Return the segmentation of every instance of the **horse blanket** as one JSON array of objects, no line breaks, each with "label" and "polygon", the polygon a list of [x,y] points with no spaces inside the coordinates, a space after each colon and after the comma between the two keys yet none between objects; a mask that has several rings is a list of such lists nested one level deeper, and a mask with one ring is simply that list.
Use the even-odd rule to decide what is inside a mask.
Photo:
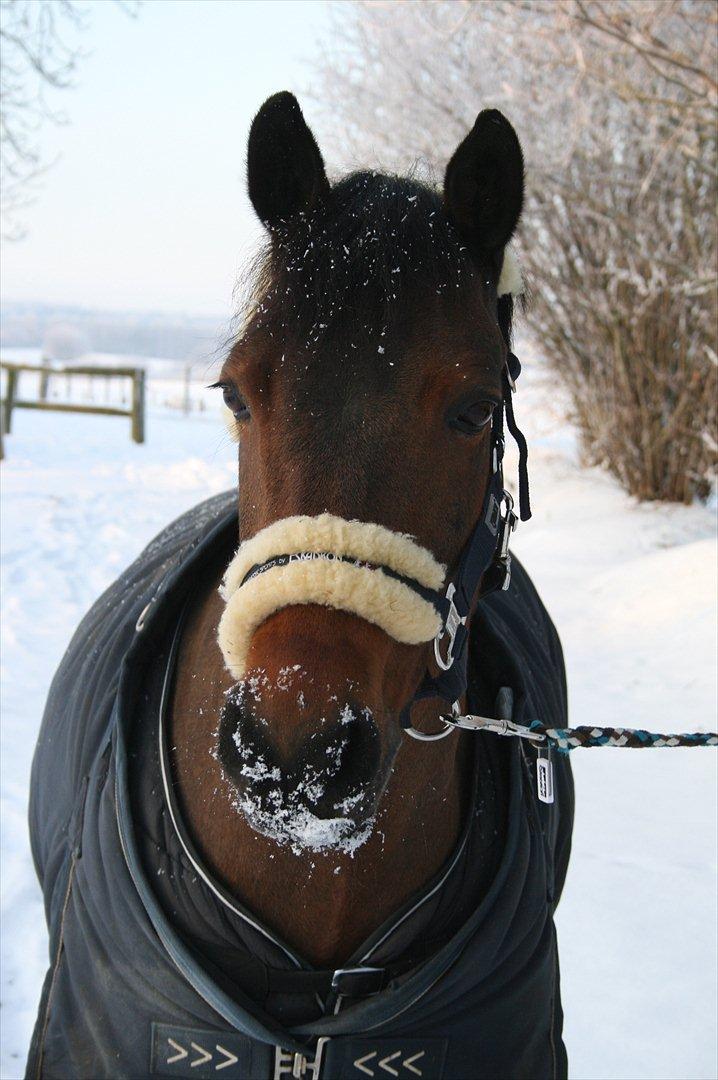
[{"label": "horse blanket", "polygon": [[[573,816],[573,789],[567,756],[555,760],[555,802],[537,800],[536,751],[522,740],[476,735],[504,771],[505,832],[480,900],[473,900],[482,816],[476,801],[462,838],[460,855],[347,969],[356,986],[298,1018],[282,1004],[293,981],[316,987],[321,975],[283,945],[251,914],[222,892],[181,843],[159,775],[158,723],[171,673],[170,642],[203,568],[227,561],[237,543],[236,491],[208,500],[165,529],[94,605],[78,629],[52,683],[33,764],[30,804],[31,844],[44,896],[50,936],[50,961],[27,1065],[27,1077],[131,1078],[161,1076],[264,1080],[291,1076],[313,1080],[363,1080],[367,1077],[439,1080],[566,1078],[554,912],[566,873]],[[483,600],[472,621],[472,649],[485,686],[513,690],[515,719],[566,727],[566,687],[557,634],[525,571],[516,562],[510,589]],[[214,960],[225,942],[236,950],[245,979],[228,980]],[[272,1007],[254,991],[261,981],[280,990]],[[390,976],[362,989],[367,966],[370,979],[386,960]],[[454,914],[441,933],[431,933],[449,903]],[[343,988],[346,973],[336,972],[335,985]],[[420,951],[417,941],[434,943]]]}]

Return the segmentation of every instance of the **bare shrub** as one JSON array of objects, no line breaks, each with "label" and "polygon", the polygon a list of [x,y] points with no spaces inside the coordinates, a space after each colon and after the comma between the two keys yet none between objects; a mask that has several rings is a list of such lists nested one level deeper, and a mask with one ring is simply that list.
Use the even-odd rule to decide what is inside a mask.
[{"label": "bare shrub", "polygon": [[642,499],[686,501],[707,495],[716,464],[716,87],[716,6],[709,0],[529,0],[483,2],[434,0],[422,3],[358,3],[336,7],[334,42],[318,73],[316,104],[326,111],[326,130],[340,155],[406,169],[406,149],[440,169],[481,108],[493,105],[505,111],[520,132],[527,156],[527,201],[519,242],[533,292],[527,320],[558,375],[568,383],[587,459],[607,465],[629,492]]}]

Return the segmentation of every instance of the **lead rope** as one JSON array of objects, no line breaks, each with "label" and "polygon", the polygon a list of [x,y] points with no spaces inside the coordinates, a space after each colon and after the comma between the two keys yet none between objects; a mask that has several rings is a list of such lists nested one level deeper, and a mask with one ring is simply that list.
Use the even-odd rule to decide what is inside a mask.
[{"label": "lead rope", "polygon": [[718,746],[718,733],[700,733],[661,734],[641,729],[581,726],[576,728],[550,728],[538,721],[531,721],[528,726],[531,733],[539,733],[552,742],[561,753],[567,753],[578,747],[597,747],[602,746],[625,747],[637,749],[648,748],[714,746]]},{"label": "lead rope", "polygon": [[665,734],[638,729],[590,726],[580,726],[576,728],[552,728],[537,720],[530,721],[527,725],[521,725],[509,719],[496,719],[461,713],[456,708],[452,717],[442,717],[447,727],[476,731],[486,731],[499,735],[523,738],[535,744],[546,744],[546,748],[554,748],[565,755],[575,748],[608,746],[638,749],[672,747],[718,746],[718,732]]},{"label": "lead rope", "polygon": [[444,715],[445,734],[456,728],[524,739],[532,743],[537,752],[535,767],[537,796],[540,802],[552,804],[555,798],[555,791],[552,753],[554,749],[564,756],[577,747],[592,747],[605,746],[642,748],[718,746],[718,733],[700,733],[662,734],[640,729],[601,727],[552,728],[537,720],[521,725],[510,719],[513,708],[513,695],[509,688],[502,688],[497,699],[498,719],[460,713],[457,701],[453,707],[451,718]]}]

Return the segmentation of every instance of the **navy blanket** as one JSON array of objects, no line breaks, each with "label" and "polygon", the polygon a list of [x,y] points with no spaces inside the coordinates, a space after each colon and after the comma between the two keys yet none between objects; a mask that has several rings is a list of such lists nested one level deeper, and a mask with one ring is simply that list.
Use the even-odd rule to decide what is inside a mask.
[{"label": "navy blanket", "polygon": [[[141,778],[136,759],[138,737],[147,732],[147,756],[155,751],[161,672],[178,619],[201,569],[227,559],[236,543],[236,492],[206,501],[166,529],[96,603],[78,628],[52,684],[33,765],[30,806],[31,842],[50,929],[50,962],[28,1061],[28,1077],[211,1076],[263,1080],[294,1074],[320,1080],[392,1075],[450,1080],[567,1076],[553,912],[566,875],[573,814],[573,790],[567,757],[555,761],[557,796],[554,805],[541,804],[535,796],[535,750],[505,739],[507,827],[495,874],[483,898],[437,949],[379,992],[303,1023],[286,1023],[219,977],[201,948],[206,919],[216,933],[227,913],[179,850],[170,830],[151,838],[132,801]],[[472,621],[475,660],[485,686],[513,689],[517,722],[535,718],[553,726],[566,727],[566,690],[560,646],[555,630],[524,570],[515,561],[511,589],[486,598]],[[192,896],[197,938],[190,942],[168,909],[166,880],[159,890],[156,875],[170,865],[179,903]],[[161,787],[153,786],[143,808],[162,822],[166,816]],[[267,953],[253,958],[268,970],[281,961]]]}]

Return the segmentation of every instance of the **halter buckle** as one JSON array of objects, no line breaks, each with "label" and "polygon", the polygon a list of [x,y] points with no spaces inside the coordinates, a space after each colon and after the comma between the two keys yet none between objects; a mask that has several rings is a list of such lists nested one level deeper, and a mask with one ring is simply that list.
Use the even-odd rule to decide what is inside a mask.
[{"label": "halter buckle", "polygon": [[501,466],[505,450],[505,440],[502,434],[494,439],[492,447],[492,470],[494,474],[498,472]]},{"label": "halter buckle", "polygon": [[[434,653],[437,665],[446,672],[452,667],[455,658],[453,653],[453,649],[459,628],[466,625],[467,616],[460,616],[453,599],[456,592],[455,585],[452,581],[447,588],[446,598],[449,603],[449,610],[445,620],[444,626],[434,639]],[[440,644],[447,635],[449,640],[445,658],[441,655]]]},{"label": "halter buckle", "polygon": [[536,743],[542,743],[546,741],[544,735],[534,731],[509,719],[484,717],[479,715],[461,713],[458,700],[452,707],[452,717],[445,716],[441,719],[452,726],[463,730],[476,731],[484,731],[499,735],[524,739]]},{"label": "halter buckle", "polygon": [[504,592],[509,588],[511,577],[511,557],[509,551],[509,546],[511,534],[517,528],[518,518],[513,509],[514,501],[508,491],[504,490],[502,500],[504,512],[500,519],[497,561],[501,566],[504,572],[504,577],[501,588]]}]

